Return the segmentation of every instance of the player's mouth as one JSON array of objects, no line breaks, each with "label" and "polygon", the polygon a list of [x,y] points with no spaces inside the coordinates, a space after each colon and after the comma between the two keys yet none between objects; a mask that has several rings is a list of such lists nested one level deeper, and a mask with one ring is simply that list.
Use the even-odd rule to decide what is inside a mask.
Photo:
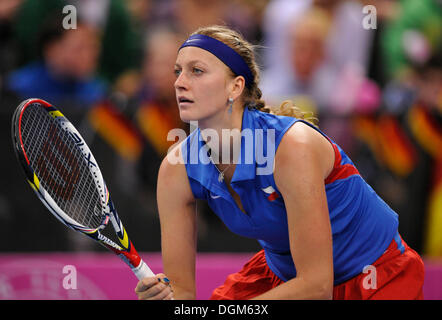
[{"label": "player's mouth", "polygon": [[188,98],[183,96],[179,96],[177,100],[178,100],[178,103],[179,107],[183,107],[188,106],[193,103],[194,103],[194,101]]}]

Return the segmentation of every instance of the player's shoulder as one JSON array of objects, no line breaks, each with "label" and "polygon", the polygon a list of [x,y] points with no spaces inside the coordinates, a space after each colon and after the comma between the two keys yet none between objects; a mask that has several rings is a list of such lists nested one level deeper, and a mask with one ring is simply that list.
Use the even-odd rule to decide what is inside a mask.
[{"label": "player's shoulder", "polygon": [[189,138],[192,134],[185,139],[178,142],[173,146],[169,150],[167,154],[163,159],[160,167],[159,174],[159,179],[164,178],[171,179],[177,182],[185,181],[187,184],[187,172],[186,163],[188,163],[188,156],[189,150],[187,150],[189,142]]},{"label": "player's shoulder", "polygon": [[329,139],[312,125],[310,125],[302,121],[296,121],[287,131],[280,142],[276,156],[277,161],[283,159],[288,159],[292,165],[296,165],[300,164],[308,159],[318,159],[326,176],[333,167],[335,159],[335,155],[333,147]]},{"label": "player's shoulder", "polygon": [[186,171],[184,163],[184,159],[182,149],[182,147],[186,140],[183,140],[170,148],[167,154],[163,159],[160,168],[160,173],[169,175],[176,174],[182,175],[182,173]]},{"label": "player's shoulder", "polygon": [[285,135],[287,139],[295,143],[303,143],[308,144],[317,143],[318,141],[327,140],[324,135],[319,132],[319,130],[315,129],[312,125],[308,124],[304,121],[297,121],[286,131]]},{"label": "player's shoulder", "polygon": [[158,187],[157,191],[163,193],[172,194],[175,200],[188,203],[195,200],[194,199],[189,183],[186,169],[182,153],[182,146],[185,141],[181,141],[169,150],[168,154],[163,159],[158,174]]}]

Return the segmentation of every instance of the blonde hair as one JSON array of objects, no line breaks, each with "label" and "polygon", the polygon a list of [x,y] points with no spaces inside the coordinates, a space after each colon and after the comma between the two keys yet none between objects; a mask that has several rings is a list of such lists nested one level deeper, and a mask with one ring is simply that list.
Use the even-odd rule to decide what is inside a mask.
[{"label": "blonde hair", "polygon": [[332,27],[332,23],[330,15],[326,10],[319,7],[313,7],[308,10],[297,20],[291,25],[295,28],[291,32],[302,32],[312,34],[320,40],[325,42],[330,32]]},{"label": "blonde hair", "polygon": [[276,107],[267,106],[264,100],[261,99],[262,93],[259,87],[258,87],[260,79],[260,70],[255,58],[255,46],[245,40],[241,34],[227,27],[218,25],[211,25],[213,26],[202,27],[193,32],[192,35],[199,34],[205,35],[217,39],[230,47],[240,55],[249,67],[252,73],[253,81],[250,87],[245,87],[244,90],[243,95],[245,106],[253,107],[261,111],[277,115],[290,116],[305,120],[315,124],[316,120],[311,117],[307,117],[305,112],[296,107],[292,101],[288,100],[282,102],[280,106]]}]

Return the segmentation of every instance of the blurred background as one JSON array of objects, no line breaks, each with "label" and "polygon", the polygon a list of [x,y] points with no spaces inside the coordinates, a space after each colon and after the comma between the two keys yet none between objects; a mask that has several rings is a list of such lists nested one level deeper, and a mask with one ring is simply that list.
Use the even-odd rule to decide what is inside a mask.
[{"label": "blurred background", "polygon": [[[42,98],[58,107],[79,130],[91,148],[100,166],[119,213],[138,251],[152,254],[160,271],[160,234],[155,195],[157,173],[160,162],[174,141],[166,141],[167,132],[175,127],[190,131],[180,120],[175,100],[173,67],[178,47],[190,33],[200,26],[220,24],[235,28],[257,47],[257,58],[262,70],[260,87],[267,104],[275,105],[292,98],[297,106],[316,115],[320,128],[342,147],[355,163],[362,176],[399,215],[399,230],[404,240],[425,258],[427,268],[426,297],[442,299],[442,146],[442,0],[436,0],[165,0],[0,0],[0,141],[1,145],[0,228],[0,299],[41,298],[117,298],[102,292],[94,296],[51,296],[47,293],[55,288],[51,267],[66,264],[71,256],[80,265],[79,253],[92,259],[105,250],[93,242],[68,230],[49,214],[28,186],[13,153],[10,134],[12,113],[22,100],[32,97]],[[198,203],[198,248],[209,274],[221,265],[206,257],[231,253],[231,272],[236,271],[259,246],[255,240],[238,237],[227,229],[204,203]],[[75,30],[62,28],[69,12],[62,10],[68,5],[75,6],[77,17]],[[18,261],[31,261],[32,268],[17,274]],[[22,295],[30,287],[35,289],[35,295]]]}]

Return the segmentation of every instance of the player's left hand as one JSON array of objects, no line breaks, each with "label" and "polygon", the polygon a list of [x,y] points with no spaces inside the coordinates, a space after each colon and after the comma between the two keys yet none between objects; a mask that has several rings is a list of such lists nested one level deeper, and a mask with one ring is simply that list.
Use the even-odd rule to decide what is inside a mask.
[{"label": "player's left hand", "polygon": [[172,288],[168,279],[164,274],[161,273],[154,276],[156,277],[148,277],[144,278],[138,282],[134,292],[137,294],[139,300],[173,300],[173,292]]}]

